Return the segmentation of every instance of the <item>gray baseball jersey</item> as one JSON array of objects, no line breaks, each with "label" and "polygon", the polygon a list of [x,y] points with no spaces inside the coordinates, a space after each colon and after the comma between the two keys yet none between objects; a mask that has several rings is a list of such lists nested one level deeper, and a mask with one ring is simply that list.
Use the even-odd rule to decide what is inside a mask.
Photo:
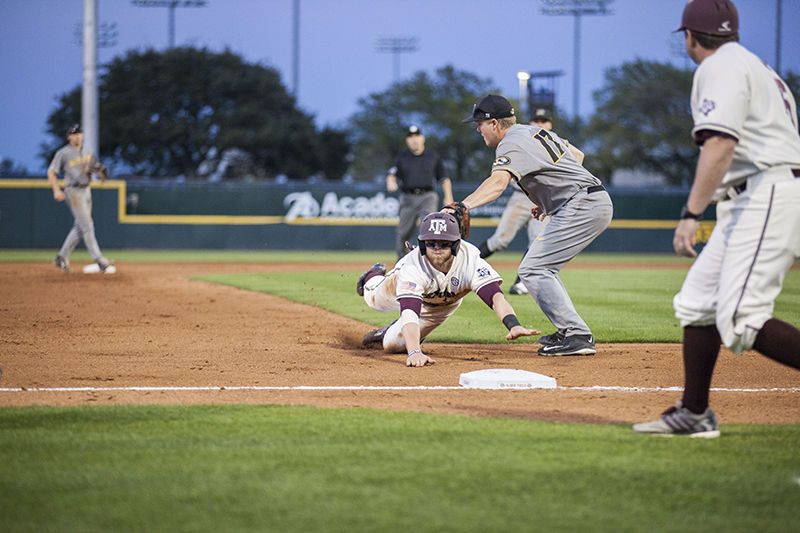
[{"label": "gray baseball jersey", "polygon": [[54,156],[49,168],[57,174],[63,174],[66,187],[84,187],[90,184],[90,173],[99,171],[100,164],[94,154],[86,153],[81,149],[77,149],[68,144],[58,150]]},{"label": "gray baseball jersey", "polygon": [[572,154],[568,148],[568,144],[555,133],[536,126],[532,126],[516,124],[509,129],[496,149],[496,157],[491,170],[507,170],[529,198],[547,214],[553,214],[579,191],[584,188],[601,184],[600,180],[583,167]]}]

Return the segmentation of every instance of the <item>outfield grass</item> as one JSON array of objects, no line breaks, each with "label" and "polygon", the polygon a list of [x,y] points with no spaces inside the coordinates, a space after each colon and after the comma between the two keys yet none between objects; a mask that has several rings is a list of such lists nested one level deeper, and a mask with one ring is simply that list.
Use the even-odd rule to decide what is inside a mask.
[{"label": "outfield grass", "polygon": [[353,409],[226,405],[185,407],[181,406],[46,408],[8,408],[0,410],[0,511],[4,531],[431,531],[727,531],[791,531],[797,528],[800,425],[757,426],[729,425],[724,438],[711,441],[635,436],[627,426],[580,425]]}]

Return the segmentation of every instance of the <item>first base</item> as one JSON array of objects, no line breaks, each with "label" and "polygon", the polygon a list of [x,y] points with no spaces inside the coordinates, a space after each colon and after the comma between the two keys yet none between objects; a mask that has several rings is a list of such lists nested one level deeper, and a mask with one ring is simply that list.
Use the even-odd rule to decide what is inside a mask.
[{"label": "first base", "polygon": [[555,378],[540,374],[528,371],[515,369],[484,369],[461,374],[459,382],[460,385],[467,388],[488,389],[528,389],[539,388],[552,389],[557,387]]},{"label": "first base", "polygon": [[[83,267],[83,274],[93,274],[101,272],[99,265],[96,263],[91,263]],[[116,267],[113,265],[109,265],[104,272],[107,274],[112,274],[116,273]]]}]

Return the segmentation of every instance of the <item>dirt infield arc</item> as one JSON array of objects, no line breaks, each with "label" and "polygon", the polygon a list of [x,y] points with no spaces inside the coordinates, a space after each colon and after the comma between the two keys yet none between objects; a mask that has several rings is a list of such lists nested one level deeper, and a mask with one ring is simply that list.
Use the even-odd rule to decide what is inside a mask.
[{"label": "dirt infield arc", "polygon": [[[531,419],[601,423],[627,423],[653,417],[680,397],[674,388],[682,386],[681,354],[679,345],[599,344],[596,357],[546,358],[535,355],[536,344],[473,345],[425,343],[437,365],[418,369],[404,367],[405,357],[359,346],[367,324],[276,297],[188,279],[193,274],[228,272],[270,272],[332,268],[305,264],[157,263],[124,263],[115,275],[64,274],[48,264],[0,263],[0,406],[47,405],[202,403],[301,404],[329,407],[363,407],[421,411],[474,416],[504,416]],[[738,358],[723,349],[713,384],[712,403],[722,422],[800,423],[800,373],[749,352]],[[520,368],[556,377],[559,390],[498,391],[457,389],[460,373],[485,368]],[[364,265],[336,265],[336,269],[358,270]]]}]

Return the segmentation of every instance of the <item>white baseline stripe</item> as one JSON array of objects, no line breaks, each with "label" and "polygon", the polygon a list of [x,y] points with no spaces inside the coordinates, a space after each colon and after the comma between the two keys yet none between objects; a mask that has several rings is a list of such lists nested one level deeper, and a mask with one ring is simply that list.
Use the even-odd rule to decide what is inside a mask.
[{"label": "white baseline stripe", "polygon": [[[154,386],[131,386],[129,387],[32,387],[0,388],[0,392],[86,392],[165,391],[301,391],[311,390],[318,391],[358,390],[553,390],[551,389],[514,388],[500,389],[478,389],[459,386],[190,386],[174,387],[166,386],[162,387]],[[559,386],[556,390],[597,391],[639,392],[669,392],[682,391],[683,387],[634,387],[612,386]],[[796,393],[800,392],[800,388],[796,387],[789,388],[710,388],[715,392],[783,392]]]}]

